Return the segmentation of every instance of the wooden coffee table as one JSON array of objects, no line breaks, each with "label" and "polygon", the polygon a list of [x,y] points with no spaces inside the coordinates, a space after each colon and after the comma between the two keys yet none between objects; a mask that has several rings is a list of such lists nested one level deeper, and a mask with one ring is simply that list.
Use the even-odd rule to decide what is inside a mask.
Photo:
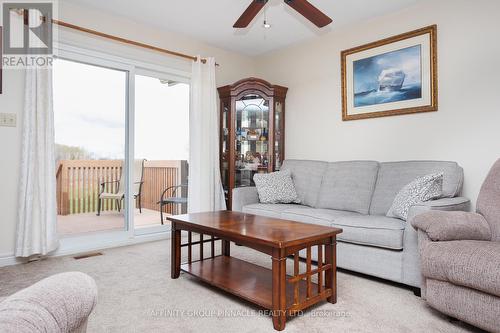
[{"label": "wooden coffee table", "polygon": [[[324,300],[334,304],[337,300],[336,255],[336,235],[342,232],[342,229],[227,211],[202,213],[174,216],[167,218],[172,222],[171,279],[177,279],[183,271],[207,283],[271,311],[274,329],[283,331],[288,316]],[[270,255],[272,260],[272,270],[230,256],[230,241]],[[299,253],[302,249],[306,251],[306,271],[299,272]],[[294,263],[293,275],[286,275],[286,261],[289,256]],[[313,268],[311,256],[313,246],[318,248],[318,265]],[[187,262],[181,265],[181,250],[187,248]],[[187,243],[181,244],[181,231],[187,231]],[[222,243],[221,252],[217,256],[215,244],[218,240]],[[210,253],[204,253],[204,243],[210,243]],[[313,283],[310,278],[316,274],[319,283]],[[195,261],[194,245],[199,252]]]}]

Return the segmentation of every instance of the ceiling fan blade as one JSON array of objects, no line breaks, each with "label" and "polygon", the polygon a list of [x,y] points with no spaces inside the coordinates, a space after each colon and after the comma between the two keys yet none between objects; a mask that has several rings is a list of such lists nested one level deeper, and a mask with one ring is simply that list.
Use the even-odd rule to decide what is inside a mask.
[{"label": "ceiling fan blade", "polygon": [[248,26],[266,4],[269,0],[253,0],[251,4],[249,6],[233,26],[233,28],[244,28]]},{"label": "ceiling fan blade", "polygon": [[287,4],[314,24],[320,28],[324,27],[328,25],[334,21],[322,12],[309,2],[306,0],[285,0],[286,5]]}]

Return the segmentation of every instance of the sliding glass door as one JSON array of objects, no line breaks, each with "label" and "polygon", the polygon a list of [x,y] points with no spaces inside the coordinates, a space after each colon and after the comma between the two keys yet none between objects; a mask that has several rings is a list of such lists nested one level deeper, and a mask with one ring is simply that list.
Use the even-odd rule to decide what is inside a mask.
[{"label": "sliding glass door", "polygon": [[54,61],[54,115],[57,163],[56,177],[57,179],[58,229],[61,236],[126,229],[126,221],[124,213],[127,209],[127,200],[124,200],[126,191],[126,129],[128,72],[123,70],[59,58]]},{"label": "sliding glass door", "polygon": [[169,231],[168,215],[186,213],[187,207],[189,140],[189,74],[154,65],[69,46],[65,46],[58,50],[58,56],[54,64],[54,109],[57,164],[56,176],[57,180],[58,228],[61,236],[83,236],[81,240],[96,239],[128,239],[138,235]]},{"label": "sliding glass door", "polygon": [[189,144],[189,84],[178,79],[174,79],[160,72],[137,70],[134,81],[135,89],[135,99],[134,142],[135,162],[144,161],[143,169],[140,176],[136,171],[136,182],[141,179],[141,210],[137,201],[134,216],[134,225],[137,234],[169,229],[169,223],[167,219],[169,215],[185,213],[187,208],[187,200]]}]

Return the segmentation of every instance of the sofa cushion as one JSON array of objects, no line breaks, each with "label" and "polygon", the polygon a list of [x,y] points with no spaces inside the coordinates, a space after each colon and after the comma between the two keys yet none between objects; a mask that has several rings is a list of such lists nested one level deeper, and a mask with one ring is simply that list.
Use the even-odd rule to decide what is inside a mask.
[{"label": "sofa cushion", "polygon": [[379,163],[374,161],[352,161],[348,162],[339,162],[329,163],[328,167],[323,178],[319,195],[317,207],[338,210],[344,210],[361,213],[366,215],[369,211],[372,196],[377,178]]},{"label": "sofa cushion", "polygon": [[442,196],[443,173],[434,173],[416,179],[402,188],[396,196],[392,205],[387,214],[388,217],[392,217],[399,218],[406,221],[408,218],[409,211],[412,206],[438,198]]},{"label": "sofa cushion", "polygon": [[252,204],[244,206],[242,210],[245,213],[264,216],[275,218],[281,218],[281,213],[286,210],[291,208],[298,209],[304,209],[308,207],[296,204],[267,204],[259,203],[257,204]]},{"label": "sofa cushion", "polygon": [[281,170],[289,170],[292,172],[292,176],[299,199],[302,204],[313,207],[316,205],[319,192],[323,176],[329,163],[320,161],[296,160],[285,160]]},{"label": "sofa cushion", "polygon": [[353,216],[357,216],[361,214],[352,212],[335,210],[325,209],[307,208],[302,207],[298,208],[288,208],[281,213],[281,218],[299,222],[324,225],[330,227],[332,222],[341,217]]},{"label": "sofa cushion", "polygon": [[398,192],[407,184],[417,178],[431,173],[444,172],[443,185],[443,197],[454,197],[460,194],[463,182],[463,169],[455,162],[429,161],[408,161],[404,162],[394,162],[380,163],[379,171],[374,193],[371,204],[370,211],[370,215],[386,215]]},{"label": "sofa cushion", "polygon": [[255,182],[259,197],[259,201],[262,203],[299,203],[298,197],[295,188],[293,181],[291,177],[291,172],[287,170],[269,173],[255,174],[253,178],[254,182]]},{"label": "sofa cushion", "polygon": [[443,242],[431,242],[422,250],[422,273],[425,277],[471,288],[491,294],[500,297],[500,243],[487,241],[447,241]]},{"label": "sofa cushion", "polygon": [[338,240],[351,243],[373,246],[397,250],[403,249],[403,238],[406,222],[401,220],[384,216],[350,216],[336,219],[330,226],[343,228],[343,233],[338,235]]}]

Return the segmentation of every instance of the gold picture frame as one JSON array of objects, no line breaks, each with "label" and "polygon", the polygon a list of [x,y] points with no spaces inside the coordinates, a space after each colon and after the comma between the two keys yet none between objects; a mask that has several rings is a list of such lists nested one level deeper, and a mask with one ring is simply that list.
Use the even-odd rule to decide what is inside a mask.
[{"label": "gold picture frame", "polygon": [[438,111],[437,40],[437,25],[432,25],[423,28],[353,48],[341,52],[342,100],[342,120],[346,121],[408,114]]}]

